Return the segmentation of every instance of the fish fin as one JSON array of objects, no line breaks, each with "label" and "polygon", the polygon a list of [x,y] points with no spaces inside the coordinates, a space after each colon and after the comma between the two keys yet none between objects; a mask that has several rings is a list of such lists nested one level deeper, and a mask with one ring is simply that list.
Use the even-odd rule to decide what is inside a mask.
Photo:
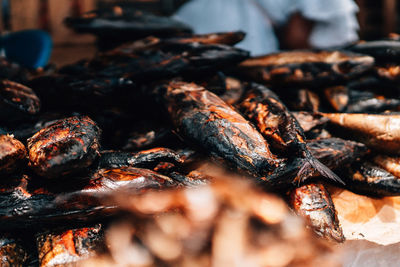
[{"label": "fish fin", "polygon": [[295,176],[294,182],[298,182],[298,187],[302,183],[308,178],[315,172],[315,169],[313,168],[311,163],[310,163],[307,159],[297,173],[296,178]]},{"label": "fish fin", "polygon": [[344,181],[337,175],[335,173],[322,163],[320,161],[313,157],[310,157],[306,159],[309,164],[318,172],[324,177],[339,183],[343,185],[345,185]]}]

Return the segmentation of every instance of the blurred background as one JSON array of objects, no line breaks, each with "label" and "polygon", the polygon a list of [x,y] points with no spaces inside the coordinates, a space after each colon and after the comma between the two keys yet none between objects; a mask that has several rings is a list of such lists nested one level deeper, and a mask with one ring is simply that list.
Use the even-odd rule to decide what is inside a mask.
[{"label": "blurred background", "polygon": [[[98,8],[116,5],[132,7],[152,12],[161,15],[171,15],[188,0],[1,0],[1,20],[0,27],[2,32],[7,31],[16,31],[24,29],[43,29],[49,32],[52,36],[55,45],[52,58],[61,64],[72,62],[82,54],[89,56],[95,51],[92,47],[96,37],[89,35],[77,35],[63,25],[63,19],[68,16],[78,16],[85,12]],[[392,32],[400,32],[400,20],[397,18],[400,13],[400,3],[395,0],[356,0],[360,10],[358,16],[360,27],[359,35],[360,39],[371,40],[385,37]],[[65,53],[65,50],[75,46],[74,53]],[[75,48],[78,43],[80,48]]]}]

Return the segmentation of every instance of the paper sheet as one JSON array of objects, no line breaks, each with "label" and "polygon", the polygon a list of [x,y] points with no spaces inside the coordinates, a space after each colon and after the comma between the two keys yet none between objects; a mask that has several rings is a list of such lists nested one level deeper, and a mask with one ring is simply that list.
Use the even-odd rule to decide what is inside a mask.
[{"label": "paper sheet", "polygon": [[355,194],[346,190],[335,188],[330,188],[331,195],[337,211],[339,220],[343,229],[344,234],[347,240],[365,240],[382,245],[388,245],[400,242],[400,197],[371,198]]}]

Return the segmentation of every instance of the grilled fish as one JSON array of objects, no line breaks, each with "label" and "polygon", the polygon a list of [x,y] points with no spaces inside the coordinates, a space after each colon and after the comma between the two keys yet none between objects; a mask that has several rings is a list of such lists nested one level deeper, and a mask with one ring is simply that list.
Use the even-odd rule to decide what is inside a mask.
[{"label": "grilled fish", "polygon": [[180,82],[170,82],[169,84],[158,88],[157,93],[166,107],[172,121],[179,132],[185,139],[196,144],[215,156],[222,158],[231,163],[234,167],[245,170],[254,175],[258,176],[268,174],[279,166],[282,161],[270,151],[269,146],[263,137],[257,132],[255,128],[238,113],[214,94],[195,84]]},{"label": "grilled fish", "polygon": [[391,173],[375,164],[367,161],[367,162],[353,164],[352,167],[347,169],[347,173],[342,176],[346,184],[346,189],[347,189],[356,193],[374,197],[395,196],[400,195],[400,179]]},{"label": "grilled fish", "polygon": [[240,109],[244,115],[254,123],[260,132],[278,153],[285,157],[301,157],[304,161],[304,165],[299,169],[298,177],[302,182],[313,172],[312,167],[323,176],[341,183],[341,179],[328,168],[313,157],[307,147],[305,135],[302,128],[295,118],[281,101],[276,94],[264,86],[256,84],[251,84],[250,89],[246,95],[244,100],[240,105]]},{"label": "grilled fish", "polygon": [[[322,115],[330,120],[330,123],[337,127],[346,138],[356,140],[366,144],[367,146],[376,150],[394,154],[398,154],[400,149],[400,115],[372,114],[339,113],[323,113]],[[343,132],[344,129],[347,132]]]},{"label": "grilled fish", "polygon": [[305,218],[308,223],[317,234],[326,238],[340,243],[346,241],[338,220],[335,208],[329,193],[322,184],[307,184],[293,190],[290,194],[290,205],[296,213]]},{"label": "grilled fish", "polygon": [[94,121],[86,116],[74,117],[58,120],[49,126],[44,128],[28,139],[29,161],[29,165],[38,175],[51,178],[55,178],[59,176],[77,173],[84,171],[92,164],[99,154],[99,146],[100,130]]},{"label": "grilled fish", "polygon": [[303,51],[293,51],[276,53],[258,57],[251,58],[243,62],[239,66],[240,74],[259,82],[269,85],[292,86],[296,85],[300,86],[317,87],[328,84],[336,84],[355,77],[365,72],[373,67],[374,62],[374,58],[369,56],[342,51]]}]

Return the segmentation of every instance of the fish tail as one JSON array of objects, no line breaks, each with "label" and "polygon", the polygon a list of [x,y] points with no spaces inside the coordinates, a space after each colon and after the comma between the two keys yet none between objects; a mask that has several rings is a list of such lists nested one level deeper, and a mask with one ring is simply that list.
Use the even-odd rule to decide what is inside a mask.
[{"label": "fish tail", "polygon": [[304,161],[304,163],[297,173],[296,178],[293,180],[296,181],[298,184],[298,186],[309,178],[315,171],[310,162],[307,160],[308,161]]},{"label": "fish tail", "polygon": [[[304,165],[308,164],[307,163],[312,166],[315,170],[316,171],[320,173],[321,175],[322,176],[338,183],[345,185],[345,184],[342,179],[326,166],[317,159],[311,156],[312,157],[307,157],[306,160],[307,161]],[[302,169],[301,167],[300,171]]]}]

